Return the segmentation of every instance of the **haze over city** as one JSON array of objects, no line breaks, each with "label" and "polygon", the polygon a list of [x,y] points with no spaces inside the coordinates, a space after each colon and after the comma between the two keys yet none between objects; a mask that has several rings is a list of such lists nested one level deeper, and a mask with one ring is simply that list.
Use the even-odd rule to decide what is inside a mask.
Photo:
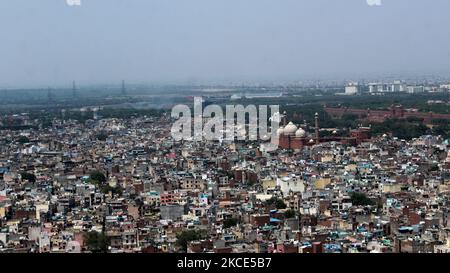
[{"label": "haze over city", "polygon": [[294,81],[306,79],[371,77],[387,75],[433,75],[448,76],[450,71],[447,62],[450,57],[450,38],[448,34],[450,2],[445,0],[384,0],[380,6],[369,6],[365,0],[245,0],[84,0],[80,6],[70,6],[63,0],[12,0],[0,2],[0,29],[2,36],[0,47],[0,88],[67,86],[74,80],[81,84],[117,83],[123,79],[137,83],[216,83]]}]

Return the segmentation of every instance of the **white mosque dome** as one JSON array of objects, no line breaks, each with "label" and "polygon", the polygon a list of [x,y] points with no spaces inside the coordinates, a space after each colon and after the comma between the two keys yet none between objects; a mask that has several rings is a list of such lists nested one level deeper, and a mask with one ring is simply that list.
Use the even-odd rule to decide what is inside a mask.
[{"label": "white mosque dome", "polygon": [[305,137],[306,133],[305,130],[304,130],[301,128],[300,128],[295,132],[295,136],[298,137],[302,138]]},{"label": "white mosque dome", "polygon": [[286,134],[290,135],[295,134],[295,133],[297,130],[297,126],[295,125],[291,122],[289,122],[289,124],[285,127],[284,132]]},{"label": "white mosque dome", "polygon": [[284,128],[283,127],[279,127],[281,128],[277,129],[277,136],[279,136],[283,134],[284,134]]}]

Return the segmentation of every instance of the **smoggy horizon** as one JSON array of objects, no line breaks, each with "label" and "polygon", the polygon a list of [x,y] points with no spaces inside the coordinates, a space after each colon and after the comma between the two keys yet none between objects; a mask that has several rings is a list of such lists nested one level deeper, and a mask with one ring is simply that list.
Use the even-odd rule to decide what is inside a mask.
[{"label": "smoggy horizon", "polygon": [[74,80],[81,85],[118,84],[123,80],[130,83],[153,84],[215,84],[289,82],[318,79],[355,79],[391,76],[412,77],[427,75],[450,77],[450,36],[446,35],[450,21],[447,12],[450,8],[450,2],[443,0],[383,0],[380,6],[369,6],[365,0],[190,0],[81,0],[81,5],[70,6],[63,0],[13,0],[0,2],[0,27],[3,37],[0,47],[0,87],[5,88],[44,86],[68,86]]}]

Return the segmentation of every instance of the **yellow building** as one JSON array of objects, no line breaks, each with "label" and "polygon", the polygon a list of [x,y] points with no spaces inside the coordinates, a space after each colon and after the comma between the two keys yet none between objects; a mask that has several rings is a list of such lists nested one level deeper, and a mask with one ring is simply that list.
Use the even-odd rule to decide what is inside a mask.
[{"label": "yellow building", "polygon": [[383,187],[382,192],[385,193],[397,193],[401,191],[401,185],[399,184],[384,184]]},{"label": "yellow building", "polygon": [[350,164],[346,166],[345,165],[345,170],[348,172],[355,172],[357,169],[357,165],[355,164]]},{"label": "yellow building", "polygon": [[330,154],[325,154],[321,156],[321,162],[323,163],[327,163],[334,162],[334,155]]},{"label": "yellow building", "polygon": [[262,182],[262,186],[264,190],[270,189],[274,189],[276,186],[276,180],[272,178],[268,178],[270,179],[263,179]]},{"label": "yellow building", "polygon": [[315,184],[315,188],[321,190],[325,189],[326,187],[327,186],[331,184],[331,178],[319,178],[321,179],[317,179],[314,184]]},{"label": "yellow building", "polygon": [[449,185],[447,184],[442,184],[438,186],[438,189],[439,193],[444,193],[449,191]]},{"label": "yellow building", "polygon": [[41,204],[37,204],[35,205],[36,209],[36,219],[40,219],[40,214],[43,213],[44,213],[44,214],[48,212],[49,208],[49,205],[47,201],[46,203]]}]

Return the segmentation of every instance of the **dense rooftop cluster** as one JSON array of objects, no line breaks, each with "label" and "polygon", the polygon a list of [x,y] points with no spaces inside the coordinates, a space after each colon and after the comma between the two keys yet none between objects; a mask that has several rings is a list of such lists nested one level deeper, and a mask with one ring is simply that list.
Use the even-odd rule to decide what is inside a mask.
[{"label": "dense rooftop cluster", "polygon": [[437,136],[425,136],[407,141],[385,135],[352,145],[333,141],[319,142],[296,149],[262,150],[259,142],[211,142],[173,141],[170,136],[171,120],[164,116],[127,119],[91,119],[84,123],[54,119],[51,127],[44,129],[2,130],[0,136],[0,252],[213,252],[217,253],[242,252],[270,253],[373,252],[450,252],[449,206],[450,202],[450,142]]}]

